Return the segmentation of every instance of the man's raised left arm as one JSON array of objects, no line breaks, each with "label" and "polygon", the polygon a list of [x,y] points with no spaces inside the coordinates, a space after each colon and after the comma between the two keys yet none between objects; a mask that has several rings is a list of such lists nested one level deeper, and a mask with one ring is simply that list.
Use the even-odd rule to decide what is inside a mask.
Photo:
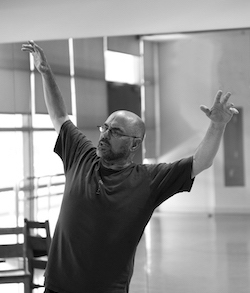
[{"label": "man's raised left arm", "polygon": [[219,148],[221,140],[225,130],[227,123],[230,121],[234,114],[239,114],[238,110],[235,108],[233,103],[229,103],[228,101],[232,93],[227,93],[224,97],[222,91],[218,91],[216,95],[214,103],[211,109],[207,107],[202,105],[200,108],[208,117],[211,121],[208,129],[206,133],[204,138],[198,147],[193,157],[193,161],[192,178],[193,178],[201,172],[211,166]]}]

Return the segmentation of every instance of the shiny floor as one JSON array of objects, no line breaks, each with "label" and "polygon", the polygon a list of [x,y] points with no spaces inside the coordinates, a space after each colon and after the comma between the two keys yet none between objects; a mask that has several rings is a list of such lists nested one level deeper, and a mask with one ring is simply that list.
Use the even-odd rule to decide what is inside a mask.
[{"label": "shiny floor", "polygon": [[136,260],[136,265],[130,291],[132,293],[246,293],[250,293],[250,215],[224,215],[210,216],[203,214],[163,214],[159,213],[154,215],[138,248]]},{"label": "shiny floor", "polygon": [[[205,214],[177,214],[155,213],[146,229],[145,233],[138,247],[136,258],[134,275],[131,284],[130,293],[250,293],[250,215],[225,215],[209,216]],[[22,285],[18,285],[18,289],[15,285],[0,285],[0,293],[23,293]],[[33,293],[38,293],[43,292],[43,290],[33,290]]]}]

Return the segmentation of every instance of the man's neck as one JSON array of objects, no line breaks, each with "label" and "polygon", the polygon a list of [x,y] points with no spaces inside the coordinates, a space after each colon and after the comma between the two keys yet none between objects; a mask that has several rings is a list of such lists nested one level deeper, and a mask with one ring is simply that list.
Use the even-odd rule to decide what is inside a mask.
[{"label": "man's neck", "polygon": [[127,167],[132,164],[132,161],[128,160],[130,161],[115,162],[111,161],[107,161],[103,159],[101,159],[102,165],[106,168],[114,170],[121,170]]}]

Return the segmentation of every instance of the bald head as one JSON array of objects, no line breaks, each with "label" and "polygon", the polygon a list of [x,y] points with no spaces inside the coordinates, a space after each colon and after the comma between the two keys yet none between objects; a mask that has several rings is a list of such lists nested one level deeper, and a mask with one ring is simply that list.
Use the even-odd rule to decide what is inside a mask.
[{"label": "bald head", "polygon": [[108,123],[112,123],[113,120],[117,123],[119,123],[120,127],[124,128],[124,129],[128,135],[134,136],[143,139],[145,134],[145,125],[141,118],[139,116],[132,112],[125,110],[121,110],[113,112],[106,121]]}]

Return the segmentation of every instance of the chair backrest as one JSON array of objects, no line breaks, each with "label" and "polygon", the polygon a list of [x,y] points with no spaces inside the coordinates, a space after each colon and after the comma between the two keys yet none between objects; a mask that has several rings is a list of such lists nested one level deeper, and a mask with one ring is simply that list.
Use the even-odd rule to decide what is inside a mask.
[{"label": "chair backrest", "polygon": [[[1,271],[12,271],[22,269],[26,271],[26,247],[24,244],[24,228],[22,227],[13,227],[9,228],[0,228],[0,258],[4,260],[4,264],[6,264],[5,266],[1,266]],[[8,265],[8,261],[10,261],[11,265]]]},{"label": "chair backrest", "polygon": [[28,256],[37,257],[48,255],[50,247],[51,241],[51,237],[49,223],[48,221],[43,222],[31,221],[27,219],[25,219],[25,226],[24,224],[25,232],[25,239]]},{"label": "chair backrest", "polygon": [[34,270],[37,269],[44,270],[46,266],[51,242],[51,237],[49,223],[48,221],[42,222],[32,221],[25,219],[24,227],[25,241],[27,253],[29,268],[31,275],[31,288],[38,288],[44,286],[35,283]]}]

